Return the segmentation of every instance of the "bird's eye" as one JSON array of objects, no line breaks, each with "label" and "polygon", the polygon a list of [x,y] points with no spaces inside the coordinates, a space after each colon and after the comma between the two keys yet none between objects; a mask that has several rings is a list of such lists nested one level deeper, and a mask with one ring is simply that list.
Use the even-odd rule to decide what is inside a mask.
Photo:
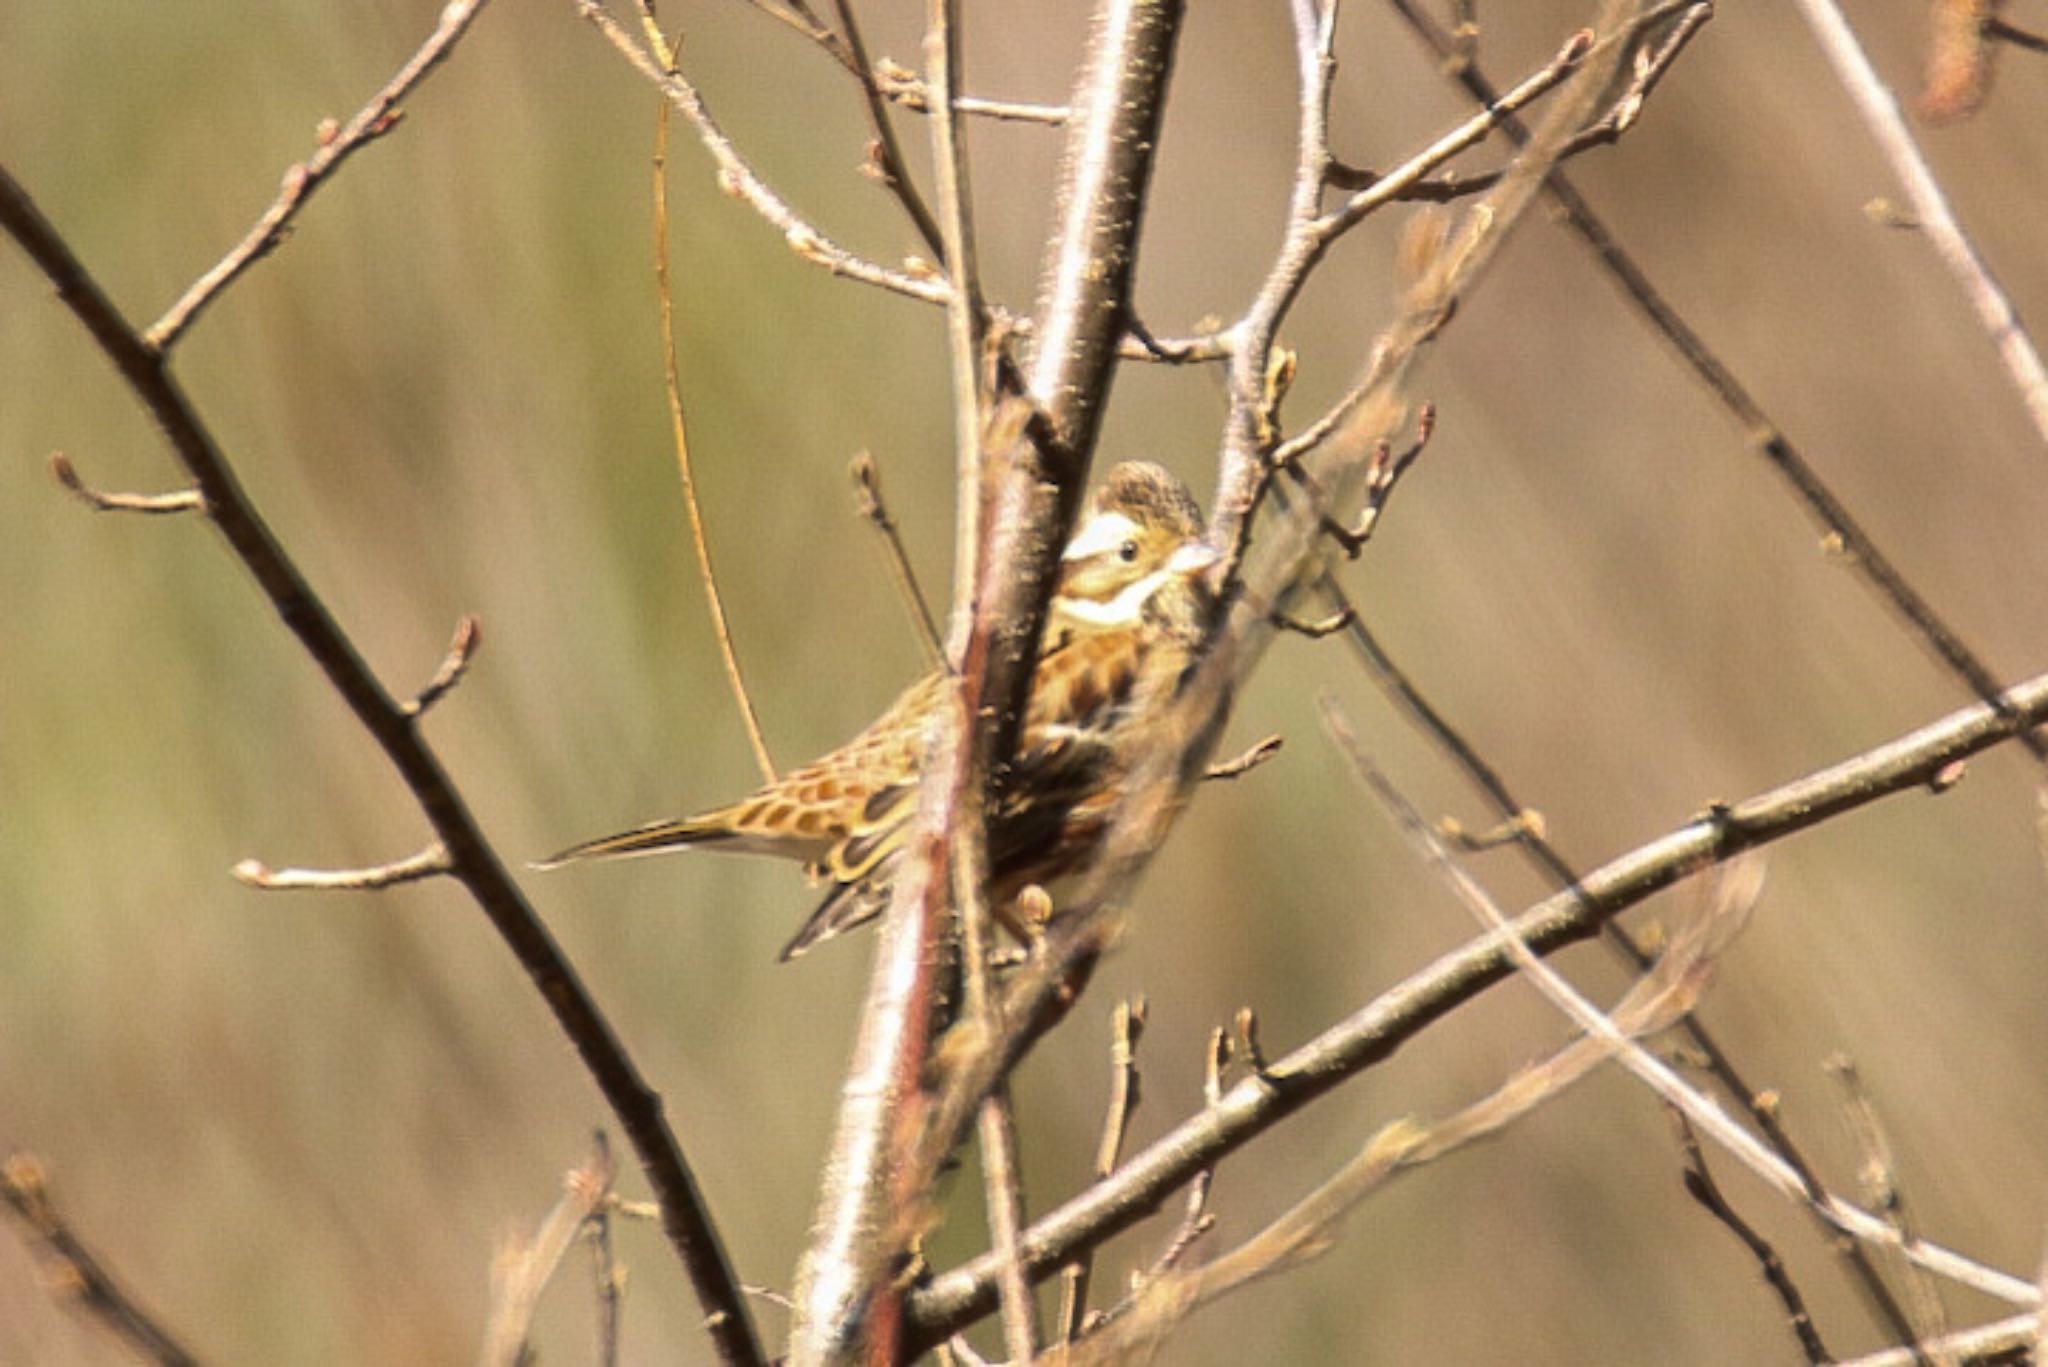
[{"label": "bird's eye", "polygon": [[1124,563],[1134,563],[1138,557],[1140,545],[1134,540],[1125,540],[1119,548],[1119,556]]}]

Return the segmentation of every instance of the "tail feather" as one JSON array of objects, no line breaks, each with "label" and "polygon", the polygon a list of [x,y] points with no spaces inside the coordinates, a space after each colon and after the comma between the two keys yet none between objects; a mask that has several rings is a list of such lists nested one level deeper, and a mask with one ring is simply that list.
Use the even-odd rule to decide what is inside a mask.
[{"label": "tail feather", "polygon": [[702,818],[688,818],[679,820],[664,820],[574,845],[530,864],[535,870],[548,870],[576,861],[653,854],[700,844],[712,844],[738,838],[738,834],[725,823]]},{"label": "tail feather", "polygon": [[802,955],[814,946],[872,920],[886,908],[889,894],[887,873],[836,885],[778,955],[778,962],[786,963]]}]

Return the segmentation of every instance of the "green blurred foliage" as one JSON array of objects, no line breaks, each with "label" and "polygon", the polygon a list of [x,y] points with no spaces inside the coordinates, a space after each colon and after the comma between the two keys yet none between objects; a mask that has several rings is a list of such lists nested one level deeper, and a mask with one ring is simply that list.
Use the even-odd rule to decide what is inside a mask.
[{"label": "green blurred foliage", "polygon": [[[226,877],[236,859],[345,867],[409,854],[426,833],[403,791],[207,526],[89,514],[55,490],[43,462],[60,447],[103,487],[160,489],[177,478],[155,434],[45,286],[11,247],[0,261],[0,1142],[43,1154],[78,1225],[189,1340],[220,1361],[441,1363],[474,1354],[495,1247],[536,1222],[606,1113],[527,982],[455,887],[431,883],[377,895],[260,895]],[[723,799],[754,777],[705,622],[667,438],[649,260],[653,95],[564,3],[493,6],[403,120],[320,193],[289,242],[227,295],[179,349],[178,372],[274,527],[395,690],[427,678],[461,612],[486,623],[478,667],[428,728],[492,837],[516,861],[609,827]],[[1958,691],[1837,562],[1764,466],[1557,228],[1534,222],[1447,333],[1422,382],[1441,429],[1351,582],[1392,649],[1587,863],[1958,706]],[[1773,6],[1727,6],[1622,142],[1571,173],[1902,564],[1997,666],[2017,677],[2048,660],[2041,452],[1957,292],[1923,243],[1859,212],[1890,185],[1800,26]],[[1945,798],[1905,797],[1790,842],[1705,1014],[1838,1184],[1854,1173],[1817,1060],[1852,1050],[1886,1110],[1923,1228],[2022,1275],[2039,1261],[2048,934],[2029,765],[2002,751]],[[929,589],[946,584],[951,496],[941,315],[799,264],[680,141],[674,158],[677,294],[691,431],[725,591],[776,754],[787,761],[843,738],[919,667],[843,472],[856,449],[872,449]],[[1790,1338],[1742,1252],[1683,1198],[1665,1118],[1639,1088],[1605,1075],[1497,1141],[1398,1185],[1313,1269],[1247,1290],[1170,1344],[1169,1361],[1791,1361]],[[1105,1017],[1117,994],[1151,996],[1140,1142],[1199,1104],[1201,1037],[1249,1003],[1280,1051],[1471,932],[1318,739],[1311,699],[1334,685],[1422,806],[1480,821],[1472,796],[1329,643],[1283,642],[1242,704],[1235,734],[1289,737],[1270,769],[1203,795],[1147,885],[1129,942],[1018,1086],[1035,1209],[1082,1182],[1107,1083]],[[0,9],[0,153],[132,317],[148,319],[245,230],[323,118],[352,112],[432,26],[431,3],[142,7],[99,2]],[[787,868],[686,858],[532,877],[529,889],[661,1091],[749,1281],[785,1286],[803,1238],[867,956],[857,940],[780,970],[771,956],[810,902]],[[1276,239],[1291,160],[1290,44],[1277,6],[1195,5],[1175,83],[1138,298],[1159,333],[1241,309]],[[681,12],[688,70],[766,176],[833,236],[884,260],[916,249],[893,204],[854,171],[865,137],[851,85],[796,37],[732,3]],[[1221,1169],[1216,1241],[1248,1233],[1395,1115],[1441,1115],[1566,1036],[1549,1007],[1510,986]],[[2048,114],[2038,57],[2013,52],[1983,116],[1926,138],[1961,212],[2025,313],[2048,314],[2048,255],[2039,250]],[[1465,112],[1415,43],[1377,7],[1347,10],[1333,138],[1347,161],[1384,167]],[[1385,311],[1398,213],[1344,242],[1286,331],[1302,358],[1296,421],[1344,388]],[[1023,307],[1046,226],[1056,135],[1002,125],[974,129],[976,207],[992,292]],[[1159,455],[1206,488],[1222,405],[1214,371],[1125,368],[1104,456]],[[969,85],[1005,97],[1061,99],[1080,37],[1078,4],[973,8]],[[657,1234],[625,1230],[627,1361],[703,1360],[689,1293]],[[12,1239],[0,1241],[0,1362],[112,1362],[110,1343],[49,1303]],[[1779,1242],[1838,1352],[1878,1337],[1804,1220],[1728,1173],[1730,1195]],[[1543,61],[1584,5],[1483,5],[1485,62],[1502,78]],[[586,1359],[591,1299],[579,1265],[549,1295],[536,1328],[549,1361]],[[1855,6],[1885,74],[1910,88],[1923,36],[1915,6]],[[934,1259],[972,1251],[979,1203],[970,1169]],[[915,58],[915,6],[871,15],[875,51]],[[1104,1260],[1111,1289],[1167,1235],[1157,1223]],[[1505,853],[1479,867],[1509,902],[1542,889]],[[1565,963],[1604,994],[1622,979],[1594,950]]]}]

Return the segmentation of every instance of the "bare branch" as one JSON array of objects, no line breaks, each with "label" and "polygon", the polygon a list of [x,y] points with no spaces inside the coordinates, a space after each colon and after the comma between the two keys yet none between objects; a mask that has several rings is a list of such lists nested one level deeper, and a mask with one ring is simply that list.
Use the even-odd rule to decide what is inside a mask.
[{"label": "bare branch", "polygon": [[[1997,674],[1976,654],[1891,561],[1803,455],[1720,358],[1664,298],[1567,176],[1558,172],[1547,179],[1544,192],[1562,212],[1565,225],[1587,246],[1645,320],[1669,341],[1682,360],[1779,475],[1810,516],[1843,551],[1843,558],[1905,621],[1949,671],[1977,697],[1997,707],[2001,692]],[[1454,42],[1411,0],[1388,0],[1408,24],[1438,55],[1448,61],[1456,50]],[[1486,107],[1499,99],[1494,87],[1474,63],[1449,70],[1474,101]],[[2034,759],[2048,765],[2048,740],[2029,732],[2019,737]],[[1519,145],[1528,142],[1532,133],[1517,119],[1503,120],[1502,131]]]},{"label": "bare branch", "polygon": [[123,492],[107,493],[92,488],[84,482],[64,452],[53,452],[50,458],[51,471],[57,482],[96,511],[120,511],[156,515],[185,512],[205,512],[205,503],[198,490],[190,489],[155,495],[142,495]]},{"label": "bare branch", "polygon": [[[2037,1341],[2046,1317],[2036,1311],[1955,1333],[1936,1345],[1932,1345],[1972,1363],[2024,1363],[2029,1359],[2013,1355],[2017,1349],[2022,1352]],[[1895,1348],[1840,1362],[1837,1367],[1924,1367],[1925,1358],[1918,1348]]]},{"label": "bare branch", "polygon": [[451,868],[518,960],[620,1119],[662,1207],[665,1231],[687,1270],[717,1349],[728,1364],[757,1364],[763,1359],[722,1243],[656,1093],[647,1085],[602,1012],[509,874],[411,715],[387,691],[249,500],[216,441],[171,375],[163,353],[136,334],[12,175],[0,166],[0,226],[22,246],[148,410],[204,500],[209,515],[277,613],[396,769],[448,852]]},{"label": "bare branch", "polygon": [[936,221],[912,182],[892,125],[885,100],[874,75],[850,0],[833,0],[842,30],[841,37],[849,60],[846,65],[862,91],[863,101],[874,136],[869,164],[877,180],[898,199],[926,248],[943,262],[949,259],[945,240]]},{"label": "bare branch", "polygon": [[930,303],[944,303],[950,290],[941,279],[883,267],[850,252],[803,219],[753,171],[712,117],[695,86],[679,73],[665,71],[596,0],[576,0],[577,9],[644,77],[659,87],[690,123],[715,164],[720,187],[749,206],[781,234],[794,254],[833,273]]},{"label": "bare branch", "polygon": [[239,243],[197,281],[143,334],[142,341],[152,351],[167,352],[202,311],[250,266],[276,248],[285,239],[292,220],[310,197],[355,151],[389,132],[404,115],[398,104],[454,48],[483,6],[486,0],[448,0],[439,14],[435,30],[399,70],[347,124],[337,128],[330,119],[321,123],[315,155],[286,170],[278,196]]},{"label": "bare branch", "polygon": [[[1151,1214],[1193,1175],[1358,1073],[1383,1061],[1421,1030],[1513,973],[1499,937],[1488,935],[1450,952],[1274,1063],[1266,1078],[1247,1079],[1230,1088],[1219,1105],[1205,1109],[1124,1162],[1115,1177],[1066,1202],[1025,1231],[1024,1250],[1035,1275],[1042,1275]],[[1922,790],[1929,776],[1954,760],[2012,739],[2020,729],[2048,719],[2048,673],[2008,690],[1998,707],[1979,703],[1833,766],[1732,805],[1722,806],[1586,875],[1575,887],[1545,899],[1513,922],[1515,937],[1544,955],[1597,934],[1600,923],[1699,870],[1889,796]],[[992,1265],[985,1257],[938,1276],[912,1298],[913,1344],[944,1336],[993,1307]],[[1922,1242],[1913,1253],[1933,1270],[2018,1304],[2031,1304],[2036,1294],[2027,1283],[1973,1264],[1950,1251]]]},{"label": "bare branch", "polygon": [[2048,447],[2048,370],[2017,311],[1961,226],[1888,89],[1883,85],[1834,0],[1798,0],[1799,7],[1851,98],[1867,128],[1905,190],[1917,220],[1943,262],[1957,280],[1996,349],[2044,447]]},{"label": "bare branch", "polygon": [[180,1342],[122,1288],[117,1280],[61,1217],[50,1195],[47,1176],[40,1162],[28,1153],[14,1153],[0,1163],[0,1204],[12,1213],[43,1265],[51,1293],[70,1298],[138,1355],[163,1367],[188,1367],[196,1361]]},{"label": "bare branch", "polygon": [[246,885],[263,890],[377,890],[454,872],[445,846],[437,840],[414,855],[383,865],[347,870],[274,869],[257,859],[244,859],[231,869],[233,876]]}]

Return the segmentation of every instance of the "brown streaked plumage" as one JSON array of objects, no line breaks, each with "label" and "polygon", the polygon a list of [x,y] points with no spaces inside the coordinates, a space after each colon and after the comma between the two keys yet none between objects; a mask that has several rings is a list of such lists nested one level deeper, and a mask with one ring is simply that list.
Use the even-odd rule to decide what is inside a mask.
[{"label": "brown streaked plumage", "polygon": [[[1131,761],[1132,726],[1158,687],[1171,687],[1191,660],[1211,610],[1200,510],[1178,479],[1156,464],[1132,461],[1115,467],[1093,497],[1063,560],[1061,578],[1052,601],[1016,758],[990,798],[992,897],[1002,906],[1027,884],[1049,882],[1078,865],[1102,834]],[[877,915],[887,901],[890,874],[914,813],[929,724],[951,681],[935,672],[907,688],[875,721],[844,745],[728,806],[678,820],[662,821],[573,846],[536,865],[545,869],[576,860],[640,855],[699,845],[803,860],[812,879],[831,885],[826,898],[782,952],[784,961]]]}]

